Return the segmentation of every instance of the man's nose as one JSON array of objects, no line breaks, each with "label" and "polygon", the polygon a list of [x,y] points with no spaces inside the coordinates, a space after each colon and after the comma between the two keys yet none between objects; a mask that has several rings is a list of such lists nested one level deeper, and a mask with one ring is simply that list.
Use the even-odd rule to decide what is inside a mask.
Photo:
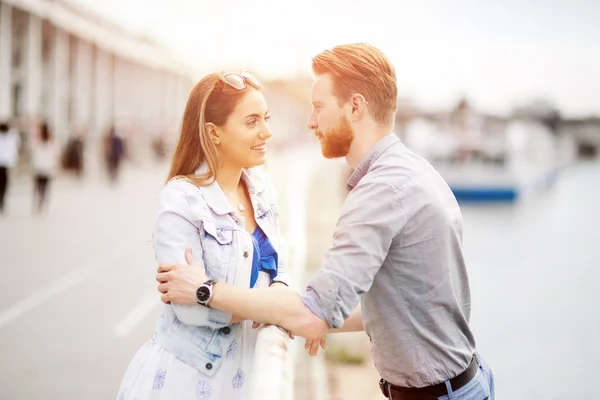
[{"label": "man's nose", "polygon": [[317,128],[318,126],[316,118],[311,113],[311,115],[308,122],[308,128],[312,130],[318,129]]}]

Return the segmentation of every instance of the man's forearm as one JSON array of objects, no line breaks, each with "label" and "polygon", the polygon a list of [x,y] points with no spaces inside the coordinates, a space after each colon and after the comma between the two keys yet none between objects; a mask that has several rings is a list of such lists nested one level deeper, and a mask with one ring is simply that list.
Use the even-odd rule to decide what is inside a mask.
[{"label": "man's forearm", "polygon": [[353,332],[357,332],[364,331],[364,328],[362,318],[362,312],[360,304],[356,307],[353,311],[348,318],[344,321],[344,325],[340,328],[336,329],[330,329],[327,333],[338,333]]},{"label": "man's forearm", "polygon": [[248,289],[231,286],[221,282],[214,284],[213,296],[209,304],[212,307],[241,317],[245,319],[263,323],[277,325],[296,335],[311,338],[318,338],[328,330],[327,323],[308,310],[302,301],[299,294],[293,290],[286,287],[275,287],[260,289]]}]

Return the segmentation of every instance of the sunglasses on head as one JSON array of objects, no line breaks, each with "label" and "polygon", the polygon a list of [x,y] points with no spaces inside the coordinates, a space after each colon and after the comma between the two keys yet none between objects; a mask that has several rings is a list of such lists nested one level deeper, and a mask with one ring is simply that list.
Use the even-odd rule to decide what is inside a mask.
[{"label": "sunglasses on head", "polygon": [[240,73],[234,73],[232,72],[224,74],[220,77],[221,80],[237,90],[244,90],[247,86],[247,82],[257,87],[261,87],[261,83],[250,71],[244,71]]}]

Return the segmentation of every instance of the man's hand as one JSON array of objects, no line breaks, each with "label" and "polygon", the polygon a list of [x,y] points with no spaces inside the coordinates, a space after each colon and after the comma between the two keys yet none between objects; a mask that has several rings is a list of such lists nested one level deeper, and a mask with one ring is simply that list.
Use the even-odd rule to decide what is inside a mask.
[{"label": "man's hand", "polygon": [[193,305],[197,304],[196,292],[199,287],[209,279],[202,267],[196,264],[192,256],[191,249],[187,249],[185,253],[185,257],[187,264],[163,264],[159,265],[156,280],[159,282],[158,289],[162,294],[161,299],[166,304],[172,303],[189,305]]},{"label": "man's hand", "polygon": [[318,352],[320,346],[324,349],[326,348],[326,344],[325,335],[324,335],[318,340],[314,340],[306,339],[305,348],[310,352],[308,353],[312,356],[316,356]]}]

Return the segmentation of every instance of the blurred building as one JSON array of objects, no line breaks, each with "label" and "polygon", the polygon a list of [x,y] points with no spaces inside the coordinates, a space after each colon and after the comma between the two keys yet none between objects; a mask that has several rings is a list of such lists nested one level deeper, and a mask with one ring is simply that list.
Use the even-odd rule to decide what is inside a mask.
[{"label": "blurred building", "polygon": [[566,119],[559,122],[558,129],[563,135],[574,139],[577,145],[577,151],[580,156],[587,157],[595,157],[600,155],[600,118],[596,117],[588,117],[590,118],[574,119]]},{"label": "blurred building", "polygon": [[173,128],[174,120],[178,123],[193,82],[190,68],[172,57],[161,47],[149,40],[134,35],[123,28],[97,15],[66,2],[57,0],[0,0],[0,119],[14,120],[22,134],[30,135],[39,119],[47,120],[61,143],[77,131],[97,139],[112,124],[135,127],[134,131],[158,134]]}]

